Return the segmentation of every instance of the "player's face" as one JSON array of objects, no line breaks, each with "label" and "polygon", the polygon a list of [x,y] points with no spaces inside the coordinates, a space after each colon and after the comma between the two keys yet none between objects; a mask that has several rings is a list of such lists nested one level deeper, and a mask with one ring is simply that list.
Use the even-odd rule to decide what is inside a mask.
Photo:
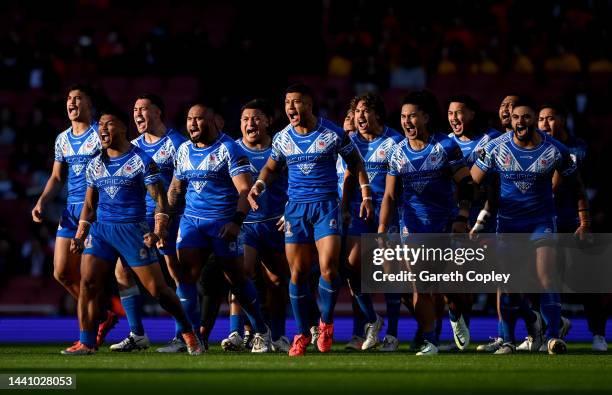
[{"label": "player's face", "polygon": [[102,147],[104,149],[117,147],[125,139],[127,127],[123,122],[113,115],[106,114],[101,116],[98,126],[99,126],[98,131]]},{"label": "player's face", "polygon": [[207,109],[199,105],[197,105],[190,108],[187,117],[187,129],[190,136],[191,141],[195,143],[200,141],[204,139],[210,132],[210,125],[213,121],[208,113]]},{"label": "player's face", "polygon": [[287,93],[285,100],[285,111],[291,125],[295,127],[299,125],[303,122],[308,118],[312,116],[312,100],[309,96],[294,92],[292,93]]},{"label": "player's face", "polygon": [[565,124],[562,118],[556,114],[554,110],[550,108],[544,108],[539,112],[538,123],[538,129],[539,129],[554,137],[559,136],[560,132],[565,128]]},{"label": "player's face", "polygon": [[416,139],[420,134],[426,130],[426,126],[429,119],[429,116],[418,108],[418,106],[411,104],[403,104],[401,111],[401,125],[404,131],[405,135],[408,139]]},{"label": "player's face", "polygon": [[145,132],[150,131],[158,125],[161,121],[161,113],[159,109],[148,99],[139,99],[135,102],[133,116],[138,132],[141,134]]},{"label": "player's face", "polygon": [[355,124],[360,133],[367,133],[368,131],[377,130],[380,128],[377,115],[373,109],[367,107],[365,101],[361,100],[356,106],[354,115],[355,119]]},{"label": "player's face", "polygon": [[528,140],[532,134],[535,130],[536,124],[536,120],[534,111],[530,107],[524,106],[521,106],[513,108],[511,117],[512,127],[514,133],[518,140],[523,141]]},{"label": "player's face", "polygon": [[512,113],[512,111],[514,104],[518,100],[518,96],[506,96],[500,105],[499,112],[499,118],[502,125],[505,129],[510,129],[512,126],[512,122],[510,117]]},{"label": "player's face", "polygon": [[452,129],[453,133],[457,136],[463,135],[464,131],[468,129],[476,114],[463,103],[457,102],[452,102],[449,104],[448,115],[448,119]]},{"label": "player's face", "polygon": [[76,121],[89,122],[91,118],[92,108],[92,104],[90,98],[83,92],[79,90],[73,90],[68,93],[66,104],[68,117],[70,121]]},{"label": "player's face", "polygon": [[343,127],[343,129],[347,132],[351,132],[355,130],[356,129],[355,124],[355,116],[354,112],[349,110],[344,120]]},{"label": "player's face", "polygon": [[243,137],[246,141],[252,144],[256,144],[262,141],[262,138],[267,134],[269,125],[269,119],[261,110],[255,109],[246,109],[242,112],[241,121],[241,129]]}]

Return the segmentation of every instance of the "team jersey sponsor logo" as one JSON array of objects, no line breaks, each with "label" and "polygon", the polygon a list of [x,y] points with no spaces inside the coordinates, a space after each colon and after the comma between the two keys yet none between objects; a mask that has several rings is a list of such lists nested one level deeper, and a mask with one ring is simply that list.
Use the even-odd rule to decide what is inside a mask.
[{"label": "team jersey sponsor logo", "polygon": [[336,229],[338,228],[338,224],[336,219],[334,218],[332,218],[329,223],[329,228],[332,229]]},{"label": "team jersey sponsor logo", "polygon": [[287,237],[291,237],[293,236],[293,232],[292,231],[290,222],[286,221],[285,224],[285,234]]}]

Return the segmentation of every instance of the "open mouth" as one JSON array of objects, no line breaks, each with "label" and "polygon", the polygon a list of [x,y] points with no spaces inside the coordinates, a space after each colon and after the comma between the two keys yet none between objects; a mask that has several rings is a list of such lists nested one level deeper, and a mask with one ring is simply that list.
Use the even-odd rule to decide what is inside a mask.
[{"label": "open mouth", "polygon": [[462,130],[462,123],[458,122],[452,122],[451,125],[452,129],[457,132]]},{"label": "open mouth", "polygon": [[289,111],[287,114],[289,119],[291,123],[297,122],[299,119],[299,114],[295,111]]},{"label": "open mouth", "polygon": [[78,113],[78,107],[74,106],[69,106],[68,109],[69,115],[74,116],[76,116]]},{"label": "open mouth", "polygon": [[367,121],[363,121],[361,120],[357,122],[357,124],[360,130],[361,129],[366,129],[368,125],[368,122]]},{"label": "open mouth", "polygon": [[144,117],[140,116],[136,118],[135,121],[138,128],[139,129],[140,129],[144,126],[145,122],[145,121]]},{"label": "open mouth", "polygon": [[259,130],[256,128],[246,129],[246,133],[248,137],[255,137],[259,135]]},{"label": "open mouth", "polygon": [[110,142],[110,134],[106,133],[100,133],[99,138],[100,136],[100,141],[105,144],[109,144]]}]

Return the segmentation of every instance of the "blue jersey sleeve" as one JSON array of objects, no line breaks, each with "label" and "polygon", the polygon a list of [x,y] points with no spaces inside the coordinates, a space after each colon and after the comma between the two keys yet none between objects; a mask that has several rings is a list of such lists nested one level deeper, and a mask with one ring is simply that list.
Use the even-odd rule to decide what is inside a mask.
[{"label": "blue jersey sleeve", "polygon": [[174,173],[174,177],[179,180],[186,180],[184,169],[185,165],[188,163],[189,147],[189,142],[184,142],[179,148],[176,155],[175,159],[174,168],[175,168]]},{"label": "blue jersey sleeve", "polygon": [[475,163],[476,166],[486,173],[492,172],[496,171],[495,170],[494,162],[495,163],[494,157],[495,143],[491,142],[485,146],[482,150],[478,158]]},{"label": "blue jersey sleeve", "polygon": [[272,159],[278,162],[285,162],[286,158],[283,153],[282,147],[283,141],[282,137],[281,137],[285,131],[281,131],[274,136],[272,143],[272,150],[270,156]]},{"label": "blue jersey sleeve", "polygon": [[154,184],[161,181],[161,174],[157,165],[153,159],[147,156],[143,155],[142,159],[144,163],[144,184],[149,185]]},{"label": "blue jersey sleeve", "polygon": [[94,175],[97,158],[95,158],[89,162],[86,169],[86,175],[85,173],[86,178],[86,182],[88,187],[95,187],[94,182]]},{"label": "blue jersey sleeve", "polygon": [[575,173],[577,169],[577,163],[573,160],[567,147],[557,141],[553,141],[553,143],[556,147],[558,149],[559,155],[557,159],[555,169],[564,177],[570,176]]},{"label": "blue jersey sleeve", "polygon": [[391,147],[389,157],[390,155],[389,163],[389,167],[388,174],[392,176],[399,176],[401,173],[401,148],[400,144],[396,144]]},{"label": "blue jersey sleeve", "polygon": [[226,146],[228,150],[228,168],[230,177],[234,177],[240,174],[246,173],[250,173],[250,162],[246,154],[238,144],[233,141],[228,139]]},{"label": "blue jersey sleeve", "polygon": [[54,148],[54,160],[58,162],[65,162],[65,159],[63,153],[62,140],[63,134],[59,134],[61,135],[58,135],[55,141]]},{"label": "blue jersey sleeve", "polygon": [[445,138],[443,146],[444,146],[448,160],[448,164],[453,174],[461,168],[467,166],[461,149],[454,139],[450,138]]}]

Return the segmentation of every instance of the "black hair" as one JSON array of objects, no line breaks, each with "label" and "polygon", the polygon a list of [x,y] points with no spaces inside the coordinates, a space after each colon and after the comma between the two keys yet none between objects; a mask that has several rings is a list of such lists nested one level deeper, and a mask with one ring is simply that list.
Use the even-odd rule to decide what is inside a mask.
[{"label": "black hair", "polygon": [[126,131],[129,130],[130,121],[128,115],[116,106],[112,104],[108,103],[99,111],[99,116],[101,117],[104,115],[110,115],[115,117],[123,123],[126,127]]},{"label": "black hair", "polygon": [[303,83],[294,83],[288,87],[285,91],[285,96],[290,93],[299,93],[305,96],[309,97],[312,103],[312,110],[313,114],[318,115],[318,107],[313,90],[307,85]]},{"label": "black hair", "polygon": [[263,113],[271,120],[274,118],[274,110],[268,101],[264,99],[257,98],[252,100],[243,105],[240,111],[241,115],[246,109],[253,109],[261,111]]},{"label": "black hair", "polygon": [[539,107],[538,112],[538,113],[542,110],[546,108],[549,108],[553,110],[555,114],[563,119],[567,119],[568,115],[568,111],[566,107],[561,103],[556,101],[548,101],[550,102],[546,102]]},{"label": "black hair", "polygon": [[535,101],[531,98],[526,96],[522,96],[514,103],[513,108],[522,107],[522,106],[531,108],[534,113],[538,108]]},{"label": "black hair", "polygon": [[148,93],[148,92],[137,96],[136,100],[143,99],[149,100],[149,101],[159,109],[161,114],[160,117],[163,120],[165,113],[165,104],[162,98],[159,96],[153,93]]},{"label": "black hair", "polygon": [[71,85],[70,85],[67,90],[67,94],[68,94],[72,91],[78,90],[86,95],[90,100],[92,104],[93,107],[96,101],[96,95],[94,89],[89,85],[81,83],[75,83]]},{"label": "black hair", "polygon": [[475,113],[474,118],[471,123],[472,124],[471,129],[475,133],[480,133],[485,131],[486,125],[482,110],[479,103],[472,96],[465,94],[459,94],[448,97],[450,98],[447,101],[447,109],[452,102],[462,103],[469,109]]},{"label": "black hair", "polygon": [[421,111],[425,113],[429,116],[429,121],[427,127],[430,133],[435,133],[440,131],[443,129],[443,125],[439,106],[436,97],[430,91],[424,90],[412,92],[402,100],[402,106],[407,104],[416,105],[419,109]]}]

